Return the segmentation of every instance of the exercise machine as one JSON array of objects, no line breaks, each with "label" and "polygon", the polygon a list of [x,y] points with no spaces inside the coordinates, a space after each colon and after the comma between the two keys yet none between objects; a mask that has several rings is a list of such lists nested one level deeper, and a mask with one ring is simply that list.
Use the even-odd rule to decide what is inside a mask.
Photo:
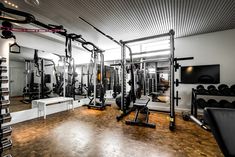
[{"label": "exercise machine", "polygon": [[[29,103],[33,100],[38,99],[48,98],[52,91],[52,90],[48,88],[46,84],[51,82],[51,75],[49,74],[45,74],[44,68],[47,66],[53,66],[54,71],[56,72],[55,64],[53,60],[38,57],[38,50],[35,50],[34,55],[34,60],[30,61],[31,60],[25,60],[26,76],[26,85],[24,89],[23,90],[23,98],[24,96],[23,102],[28,103]],[[40,79],[40,83],[35,83],[35,76],[39,77]],[[53,64],[46,64],[46,62],[49,62]],[[37,69],[33,70],[35,66],[35,68]]]},{"label": "exercise machine", "polygon": [[[102,110],[105,109],[106,106],[112,106],[109,104],[107,104],[106,105],[104,96],[105,96],[104,76],[104,58],[103,51],[99,50],[96,46],[91,43],[85,43],[81,45],[87,50],[91,52],[91,62],[93,62],[93,71],[91,77],[90,78],[88,77],[89,82],[88,83],[88,97],[90,100],[91,101],[87,104],[85,105],[89,108],[93,108]],[[100,64],[100,70],[98,74],[98,69],[97,65],[98,61]],[[93,84],[91,84],[92,77],[93,77]],[[91,49],[87,48],[89,47],[94,47]],[[96,98],[99,98],[99,102],[98,102]],[[93,96],[91,96],[91,94],[93,91]],[[89,67],[88,69],[88,75],[89,73]],[[92,60],[93,58],[93,61]],[[97,81],[98,80],[100,81]]]}]

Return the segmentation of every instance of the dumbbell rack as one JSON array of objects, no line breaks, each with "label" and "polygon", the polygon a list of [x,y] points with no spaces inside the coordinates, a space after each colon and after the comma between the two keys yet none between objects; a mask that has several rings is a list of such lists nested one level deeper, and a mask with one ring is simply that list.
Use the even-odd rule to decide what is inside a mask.
[{"label": "dumbbell rack", "polygon": [[[7,76],[3,76],[7,74],[6,58],[0,56],[0,105],[1,109],[0,120],[0,128],[1,126],[0,133],[0,141],[1,139],[0,146],[0,153],[2,157],[3,155],[3,152],[6,150],[10,149],[12,146],[12,142],[10,137],[12,132],[12,130],[11,126],[3,126],[3,124],[11,121],[11,116],[9,110],[10,101],[8,100],[9,98],[9,92],[8,88],[6,88],[9,81]],[[4,157],[11,157],[10,153],[9,155],[5,155]]]},{"label": "dumbbell rack", "polygon": [[192,92],[191,103],[191,115],[192,115],[197,118],[198,113],[197,115],[198,106],[196,102],[197,101],[197,97],[198,95],[209,96],[220,96],[231,97],[235,97],[235,95],[226,95],[218,92],[217,94],[213,94],[208,92],[204,93],[199,93],[196,89],[192,88]]}]

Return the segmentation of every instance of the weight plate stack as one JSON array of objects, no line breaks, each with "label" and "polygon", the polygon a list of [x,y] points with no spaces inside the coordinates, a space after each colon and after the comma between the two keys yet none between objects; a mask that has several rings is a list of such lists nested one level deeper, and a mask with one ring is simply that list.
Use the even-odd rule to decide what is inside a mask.
[{"label": "weight plate stack", "polygon": [[214,95],[218,95],[219,93],[219,92],[215,86],[213,85],[209,85],[207,88],[207,89],[209,93],[209,94]]},{"label": "weight plate stack", "polygon": [[230,102],[226,100],[222,100],[218,103],[222,106],[224,107],[222,108],[233,108],[232,102],[231,104]]},{"label": "weight plate stack", "polygon": [[230,87],[231,93],[231,95],[235,96],[235,84]]},{"label": "weight plate stack", "polygon": [[232,106],[235,110],[235,101],[232,102]]},{"label": "weight plate stack", "polygon": [[218,91],[219,89],[220,94],[229,96],[230,94],[231,96],[231,91],[229,87],[227,86],[229,85],[223,84],[222,84],[218,86]]},{"label": "weight plate stack", "polygon": [[214,99],[210,99],[207,101],[207,105],[209,105],[206,107],[220,107],[219,103]]},{"label": "weight plate stack", "polygon": [[205,89],[203,85],[198,85],[196,88],[197,92],[200,94],[207,94],[207,90]]},{"label": "weight plate stack", "polygon": [[207,105],[206,101],[204,99],[200,98],[196,100],[196,103],[199,108],[204,109]]}]

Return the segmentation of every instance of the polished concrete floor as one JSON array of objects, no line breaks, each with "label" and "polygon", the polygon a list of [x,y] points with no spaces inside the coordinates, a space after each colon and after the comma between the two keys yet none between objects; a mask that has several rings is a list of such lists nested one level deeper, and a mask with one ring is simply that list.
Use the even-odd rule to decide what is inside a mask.
[{"label": "polished concrete floor", "polygon": [[[168,127],[169,123],[166,114],[155,113],[151,113],[150,118],[150,122],[156,123],[156,129],[125,125],[124,121],[117,122],[115,118],[120,112],[114,107],[108,107],[105,111],[92,110],[85,107],[81,107],[71,111],[66,111],[47,116],[46,120],[41,119],[41,118],[13,125],[13,135],[12,133],[13,146],[10,152],[14,157],[197,157],[201,156],[208,157],[218,157],[223,156],[220,151],[211,133],[204,131],[193,123],[183,121],[180,116],[177,119],[177,128],[175,132],[169,131]],[[134,116],[133,114],[126,118],[128,119]]]}]

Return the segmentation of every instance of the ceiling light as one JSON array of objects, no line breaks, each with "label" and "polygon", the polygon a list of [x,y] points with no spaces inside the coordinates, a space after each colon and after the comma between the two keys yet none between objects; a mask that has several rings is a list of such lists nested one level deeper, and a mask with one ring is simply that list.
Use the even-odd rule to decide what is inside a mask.
[{"label": "ceiling light", "polygon": [[26,3],[34,7],[39,6],[40,3],[39,0],[24,0],[25,2]]},{"label": "ceiling light", "polygon": [[19,7],[15,4],[6,0],[4,2],[12,7],[18,8]]}]

